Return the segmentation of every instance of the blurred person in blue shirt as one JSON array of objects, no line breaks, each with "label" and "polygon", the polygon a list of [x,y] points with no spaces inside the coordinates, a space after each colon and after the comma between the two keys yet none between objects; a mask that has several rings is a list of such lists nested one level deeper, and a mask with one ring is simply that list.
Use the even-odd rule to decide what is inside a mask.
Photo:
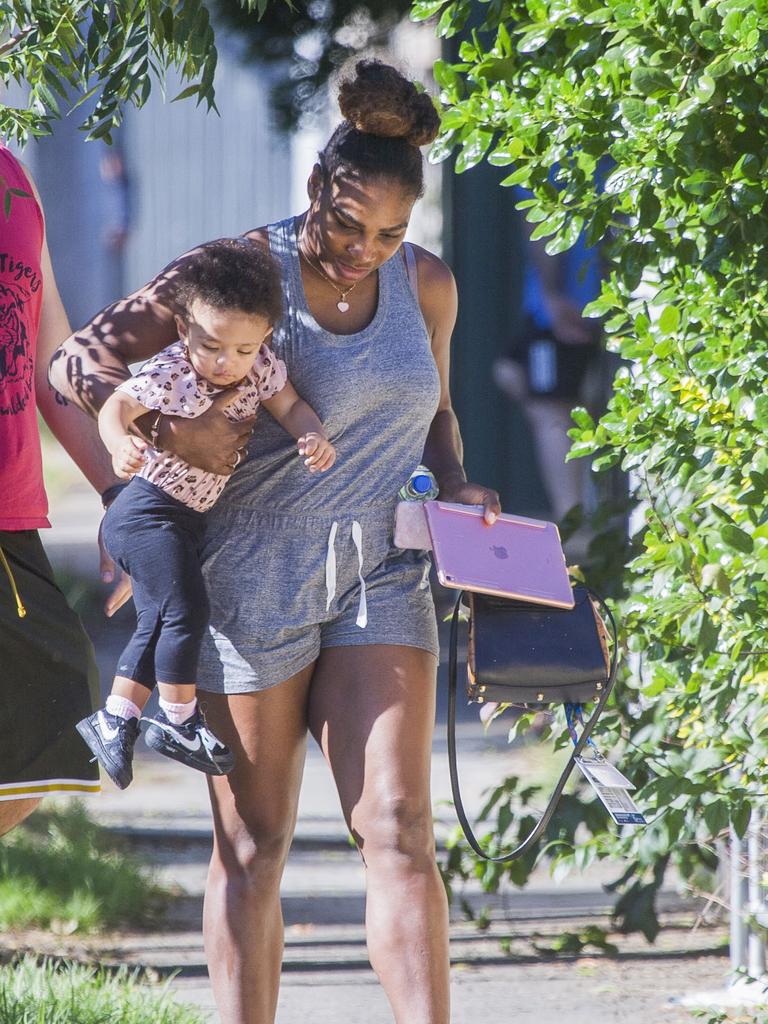
[{"label": "blurred person in blue shirt", "polygon": [[[521,218],[527,237],[520,326],[515,330],[511,351],[494,364],[494,380],[501,390],[521,405],[531,428],[540,473],[554,519],[560,521],[572,507],[584,503],[584,463],[580,460],[565,462],[571,443],[567,433],[572,427],[571,409],[580,404],[590,404],[587,394],[590,378],[596,378],[602,347],[601,321],[582,317],[583,308],[599,295],[603,270],[599,249],[587,247],[582,235],[571,249],[552,257],[545,252],[545,240],[531,241],[530,236],[534,226]],[[518,188],[518,199],[527,198],[530,194]]]}]

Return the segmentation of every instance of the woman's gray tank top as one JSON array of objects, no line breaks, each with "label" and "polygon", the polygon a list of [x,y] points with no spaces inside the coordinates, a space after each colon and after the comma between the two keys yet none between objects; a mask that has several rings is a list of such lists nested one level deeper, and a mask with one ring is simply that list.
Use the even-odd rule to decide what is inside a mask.
[{"label": "woman's gray tank top", "polygon": [[286,512],[295,515],[335,515],[391,518],[398,491],[421,460],[427,434],[439,402],[440,382],[428,335],[400,250],[379,268],[379,302],[371,324],[356,334],[338,336],[320,327],[307,307],[301,274],[294,217],[268,227],[270,250],[282,269],[284,312],[273,333],[273,349],[286,362],[289,378],[298,392],[318,414],[337,450],[337,463],[325,474],[310,474],[297,454],[295,441],[265,411],[260,412],[246,460],[230,480],[212,514],[243,506],[268,513]]}]

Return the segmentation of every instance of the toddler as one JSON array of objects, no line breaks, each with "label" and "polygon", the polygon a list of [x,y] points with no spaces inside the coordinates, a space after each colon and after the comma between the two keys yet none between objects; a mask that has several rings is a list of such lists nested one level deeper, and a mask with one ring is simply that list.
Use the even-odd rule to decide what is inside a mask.
[{"label": "toddler", "polygon": [[[176,316],[179,340],[148,361],[134,377],[120,385],[99,413],[99,430],[119,477],[130,480],[110,505],[103,522],[103,540],[113,560],[131,577],[137,618],[135,631],[120,659],[107,706],[77,723],[78,731],[114,783],[123,790],[132,782],[132,758],[143,705],[157,682],[160,712],[147,722],[146,744],[167,756],[209,774],[227,774],[235,764],[232,753],[208,728],[196,700],[196,673],[201,640],[208,623],[209,610],[199,557],[207,512],[219,497],[229,477],[200,470],[155,445],[160,415],[192,418],[201,415],[219,394],[230,394],[224,413],[236,422],[254,415],[261,404],[294,438],[310,472],[327,471],[335,462],[335,452],[315,412],[300,398],[287,378],[285,366],[269,349],[267,340],[281,312],[281,286],[278,272],[269,253],[244,240],[223,240],[202,246],[184,267],[178,300],[185,313]],[[139,436],[135,421],[153,411],[157,414],[150,434],[152,445]]]}]

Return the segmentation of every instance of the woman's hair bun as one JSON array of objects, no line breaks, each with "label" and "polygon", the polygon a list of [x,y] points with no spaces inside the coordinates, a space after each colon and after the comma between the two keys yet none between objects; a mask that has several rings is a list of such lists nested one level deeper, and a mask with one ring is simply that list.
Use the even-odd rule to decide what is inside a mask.
[{"label": "woman's hair bun", "polygon": [[361,60],[356,64],[354,74],[340,85],[338,98],[342,116],[359,131],[379,136],[404,139],[415,146],[423,146],[433,141],[438,134],[440,122],[439,117],[430,97],[421,91],[395,68],[377,60]]}]

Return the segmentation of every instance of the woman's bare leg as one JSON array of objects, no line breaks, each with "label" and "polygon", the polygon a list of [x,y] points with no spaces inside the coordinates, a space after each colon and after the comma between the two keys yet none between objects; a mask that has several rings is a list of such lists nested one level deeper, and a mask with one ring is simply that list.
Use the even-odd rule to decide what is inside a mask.
[{"label": "woman's bare leg", "polygon": [[430,791],[430,759],[435,707],[436,659],[427,652],[407,646],[370,645],[323,649],[316,668],[309,697],[309,726],[321,745],[333,771],[347,822],[360,848],[367,870],[367,938],[370,959],[390,1001],[397,1024],[449,1024],[449,969],[447,897],[436,865]]},{"label": "woman's bare leg", "polygon": [[226,696],[201,692],[200,699],[211,727],[236,755],[235,767],[229,775],[209,778],[214,824],[214,847],[207,881],[203,920],[206,954],[221,1024],[273,1024],[276,1010],[283,945],[283,925],[279,892],[281,877],[294,830],[306,745],[306,717],[307,689],[312,673],[311,667],[282,684],[260,693]]}]

